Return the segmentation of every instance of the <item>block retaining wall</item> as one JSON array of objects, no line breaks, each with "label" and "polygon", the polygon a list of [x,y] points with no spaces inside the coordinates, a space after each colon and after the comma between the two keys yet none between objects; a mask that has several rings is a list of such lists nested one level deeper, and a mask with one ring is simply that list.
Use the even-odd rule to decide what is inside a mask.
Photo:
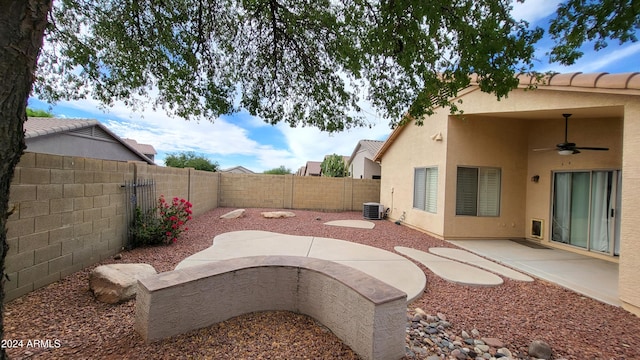
[{"label": "block retaining wall", "polygon": [[245,207],[321,210],[326,211],[362,211],[362,203],[379,201],[380,181],[343,178],[303,177],[288,175],[214,173],[187,169],[168,168],[137,162],[124,162],[33,153],[24,153],[15,171],[10,190],[9,210],[14,209],[7,223],[7,241],[10,247],[5,260],[5,272],[9,280],[5,282],[5,301],[9,301],[98,262],[121,251],[126,242],[126,219],[124,182],[136,179],[155,179],[157,196],[185,198],[192,203],[195,217],[218,207],[240,208]]}]

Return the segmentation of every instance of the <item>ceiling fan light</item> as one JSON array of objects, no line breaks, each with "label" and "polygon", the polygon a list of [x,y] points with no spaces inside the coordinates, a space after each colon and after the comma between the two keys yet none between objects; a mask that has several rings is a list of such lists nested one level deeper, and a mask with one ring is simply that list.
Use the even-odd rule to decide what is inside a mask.
[{"label": "ceiling fan light", "polygon": [[560,155],[571,155],[575,152],[573,150],[565,149],[561,150],[559,150],[558,153]]}]

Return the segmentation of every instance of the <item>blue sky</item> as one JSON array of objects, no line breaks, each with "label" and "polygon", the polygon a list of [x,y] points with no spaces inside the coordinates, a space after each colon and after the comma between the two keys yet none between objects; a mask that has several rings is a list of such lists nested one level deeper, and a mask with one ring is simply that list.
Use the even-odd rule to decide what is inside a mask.
[{"label": "blue sky", "polygon": [[[154,111],[149,107],[136,113],[120,102],[104,110],[97,101],[91,99],[60,102],[52,106],[32,97],[29,102],[30,108],[50,110],[57,117],[97,119],[122,138],[132,138],[141,143],[152,144],[158,153],[156,159],[158,164],[163,164],[165,154],[186,151],[192,151],[220,164],[222,169],[240,165],[258,173],[283,165],[294,172],[308,161],[321,161],[325,155],[335,153],[342,155],[350,155],[360,139],[384,140],[390,133],[388,121],[377,116],[373,110],[367,111],[367,119],[373,128],[354,129],[341,133],[329,134],[310,127],[292,128],[285,124],[270,125],[244,112],[209,120],[189,121],[167,116],[162,110]],[[573,72],[605,72],[614,73],[640,71],[640,42],[621,45],[611,40],[607,48],[596,53],[590,48],[585,48],[585,55],[574,65],[568,68],[548,63],[545,54],[551,45],[550,41],[542,40],[535,55],[539,61],[535,70],[542,71]],[[527,0],[524,4],[514,3],[514,17],[528,20],[531,24],[547,28],[549,19],[560,0]]]}]

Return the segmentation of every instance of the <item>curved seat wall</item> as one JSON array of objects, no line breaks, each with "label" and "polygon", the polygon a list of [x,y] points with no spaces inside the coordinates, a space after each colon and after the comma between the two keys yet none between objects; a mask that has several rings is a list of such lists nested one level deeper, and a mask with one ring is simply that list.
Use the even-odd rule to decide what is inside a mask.
[{"label": "curved seat wall", "polygon": [[406,293],[356,269],[330,261],[306,257],[288,256],[259,256],[231,259],[162,273],[139,280],[136,304],[136,329],[147,343],[211,325],[246,313],[284,310],[309,315],[323,324],[364,359],[399,359],[404,355],[406,314]]}]

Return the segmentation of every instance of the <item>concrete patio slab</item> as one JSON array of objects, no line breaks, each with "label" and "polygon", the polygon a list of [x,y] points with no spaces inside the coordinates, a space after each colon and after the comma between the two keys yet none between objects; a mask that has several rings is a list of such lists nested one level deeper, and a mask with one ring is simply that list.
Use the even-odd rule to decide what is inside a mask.
[{"label": "concrete patio slab", "polygon": [[531,277],[507,267],[486,259],[467,251],[459,249],[439,247],[434,248],[429,248],[430,253],[450,259],[468,264],[490,271],[497,274],[517,281],[532,282],[535,280]]},{"label": "concrete patio slab", "polygon": [[407,260],[401,256],[375,247],[359,244],[356,246],[351,242],[334,239],[313,237],[313,244],[310,248],[308,256],[322,259],[335,261],[360,260],[375,260],[379,261],[398,260]]},{"label": "concrete patio slab", "polygon": [[350,266],[370,275],[406,293],[408,302],[412,301],[421,295],[426,286],[426,277],[423,271],[411,261],[399,255],[382,249],[341,240],[306,236],[296,236],[263,231],[235,231],[216,236],[212,246],[188,257],[178,264],[176,269],[181,269],[206,263],[241,257],[267,255],[285,255],[309,257],[332,261]]},{"label": "concrete patio slab", "polygon": [[418,261],[427,267],[435,274],[446,280],[463,285],[478,286],[496,286],[500,285],[504,282],[502,278],[494,274],[476,267],[431,254],[418,250],[410,248],[397,246],[394,249],[400,253]]},{"label": "concrete patio slab", "polygon": [[333,226],[350,227],[364,229],[373,229],[376,225],[372,222],[363,220],[336,220],[334,221],[326,222],[323,224]]},{"label": "concrete patio slab", "polygon": [[509,240],[453,240],[449,242],[467,250],[517,269],[532,276],[555,283],[561,286],[602,302],[617,306],[621,306],[618,294],[618,264],[616,263],[594,258],[555,248],[537,249],[525,246]]}]

